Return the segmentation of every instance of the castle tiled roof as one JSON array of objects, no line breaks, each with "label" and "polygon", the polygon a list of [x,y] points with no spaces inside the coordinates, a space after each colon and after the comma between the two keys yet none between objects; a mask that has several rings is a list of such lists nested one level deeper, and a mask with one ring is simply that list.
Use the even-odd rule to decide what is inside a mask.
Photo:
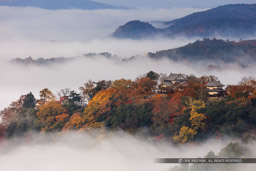
[{"label": "castle tiled roof", "polygon": [[168,77],[164,78],[164,81],[186,81],[187,80],[187,76],[184,74],[180,74],[182,73],[178,74],[170,73],[170,75]]},{"label": "castle tiled roof", "polygon": [[206,84],[206,87],[223,87],[224,85],[220,83],[220,81],[213,80],[215,81],[211,81]]}]

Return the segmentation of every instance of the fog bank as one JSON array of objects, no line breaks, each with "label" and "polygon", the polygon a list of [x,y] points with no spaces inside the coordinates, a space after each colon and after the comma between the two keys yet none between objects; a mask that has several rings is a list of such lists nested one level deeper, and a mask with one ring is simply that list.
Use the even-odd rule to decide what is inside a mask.
[{"label": "fog bank", "polygon": [[192,74],[199,77],[205,75],[216,75],[222,83],[226,85],[231,84],[236,84],[244,77],[253,76],[251,77],[256,77],[256,64],[252,64],[245,68],[240,66],[237,64],[225,64],[219,65],[219,68],[212,70],[207,70],[207,62],[197,63],[179,62],[175,62],[168,59],[155,60],[151,59],[146,56],[138,56],[134,59],[126,62],[122,62],[122,58],[109,59],[103,56],[96,56],[92,58],[82,58],[67,63],[53,64],[49,66],[26,66],[14,64],[7,61],[1,63],[0,72],[1,87],[0,92],[1,96],[0,101],[0,109],[7,107],[11,102],[18,99],[22,95],[31,92],[38,97],[39,91],[45,88],[48,88],[56,94],[60,90],[64,88],[70,88],[78,91],[79,87],[89,80],[97,81],[102,80],[114,80],[123,78],[128,79],[133,79],[152,70],[159,73],[169,74],[170,72],[177,73],[183,73],[188,75]]},{"label": "fog bank", "polygon": [[165,171],[176,166],[172,164],[160,164],[154,162],[156,158],[167,157],[203,157],[210,151],[217,153],[230,142],[227,140],[210,140],[205,143],[195,145],[173,146],[167,141],[160,140],[156,141],[150,138],[133,136],[123,132],[115,132],[104,134],[100,134],[96,132],[90,133],[67,132],[66,133],[47,135],[34,135],[34,137],[25,140],[14,139],[1,145],[0,154],[0,161],[1,169],[5,171],[35,171],[67,171],[74,170],[78,171],[87,170],[100,171],[98,170],[117,171],[121,170],[124,171],[139,171],[143,170],[154,171]]}]

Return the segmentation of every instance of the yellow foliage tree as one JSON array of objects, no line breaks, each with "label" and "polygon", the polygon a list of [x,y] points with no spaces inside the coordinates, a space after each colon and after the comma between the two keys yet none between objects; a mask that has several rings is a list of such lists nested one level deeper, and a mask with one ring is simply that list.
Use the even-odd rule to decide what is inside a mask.
[{"label": "yellow foliage tree", "polygon": [[175,142],[180,142],[178,143],[182,144],[189,142],[192,142],[194,137],[197,133],[196,131],[186,126],[184,126],[180,129],[179,134],[180,135],[175,135],[173,138]]},{"label": "yellow foliage tree", "polygon": [[205,128],[205,124],[206,116],[203,114],[196,112],[199,110],[205,108],[205,104],[203,101],[199,100],[196,100],[192,101],[191,99],[190,104],[191,108],[190,117],[189,119],[191,123],[191,128],[184,126],[180,129],[179,134],[174,136],[173,138],[175,142],[180,142],[178,143],[184,144],[182,143],[192,142],[194,137],[198,132],[198,131],[203,129]]},{"label": "yellow foliage tree", "polygon": [[123,79],[119,79],[121,80],[117,80],[112,83],[111,88],[117,89],[119,90],[123,89],[121,90],[126,90],[132,88],[132,87],[134,84],[134,82],[129,79],[130,80]]},{"label": "yellow foliage tree", "polygon": [[205,108],[205,103],[200,100],[194,101],[193,100],[193,104],[191,108],[190,116],[189,120],[191,121],[191,125],[194,130],[197,131],[200,129],[201,130],[205,128],[205,124],[206,116],[203,114],[196,112],[199,110]]}]

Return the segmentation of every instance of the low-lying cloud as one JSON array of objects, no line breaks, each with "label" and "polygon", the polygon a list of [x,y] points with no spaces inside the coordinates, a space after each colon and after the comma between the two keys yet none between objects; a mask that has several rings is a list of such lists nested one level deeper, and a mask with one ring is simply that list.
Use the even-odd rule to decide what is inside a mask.
[{"label": "low-lying cloud", "polygon": [[55,93],[64,88],[70,88],[76,90],[86,82],[90,80],[96,81],[101,80],[114,80],[123,78],[128,79],[133,79],[152,70],[156,72],[169,74],[171,72],[178,73],[193,74],[197,76],[208,75],[214,75],[218,77],[223,84],[237,84],[243,77],[248,76],[255,77],[256,69],[255,64],[252,64],[245,68],[240,66],[237,64],[221,64],[217,70],[207,70],[206,67],[208,65],[207,61],[199,63],[175,62],[165,58],[157,60],[154,60],[146,56],[141,55],[130,61],[122,62],[122,58],[109,59],[103,56],[96,56],[92,58],[80,58],[70,62],[57,64],[53,64],[49,66],[35,66],[31,65],[27,66],[19,65],[8,62],[1,63],[0,72],[1,87],[0,92],[1,96],[0,101],[0,106],[2,109],[10,104],[10,102],[18,99],[20,95],[25,94],[31,91],[38,97],[39,91],[47,87]]},{"label": "low-lying cloud", "polygon": [[[44,135],[35,135],[28,139],[23,140],[19,139],[8,140],[8,142],[1,144],[0,153],[0,160],[1,170],[8,171],[35,171],[67,171],[74,170],[79,171],[86,170],[101,171],[99,170],[116,171],[139,171],[143,170],[154,171],[171,171],[173,167],[179,164],[165,164],[155,163],[155,158],[164,158],[195,157],[193,158],[204,157],[210,150],[217,154],[217,153],[231,141],[229,140],[210,140],[206,142],[195,145],[173,146],[170,142],[162,140],[156,140],[139,136],[135,136],[122,132],[103,133],[95,132],[91,133],[79,132],[65,132],[67,133]],[[239,166],[236,171],[242,170]],[[252,150],[255,145],[251,145]],[[252,169],[256,169],[253,165]],[[249,167],[245,166],[244,169]]]}]

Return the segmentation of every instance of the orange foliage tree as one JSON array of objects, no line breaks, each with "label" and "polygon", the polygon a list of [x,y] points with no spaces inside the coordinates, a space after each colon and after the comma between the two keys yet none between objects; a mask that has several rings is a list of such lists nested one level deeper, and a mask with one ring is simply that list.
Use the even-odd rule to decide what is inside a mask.
[{"label": "orange foliage tree", "polygon": [[111,98],[116,94],[116,90],[112,88],[106,90],[102,90],[94,96],[94,97],[89,103],[87,109],[86,107],[84,113],[85,117],[85,121],[88,123],[100,121],[104,119],[105,119],[106,115],[107,112],[111,110]]},{"label": "orange foliage tree", "polygon": [[[185,104],[182,104],[182,98],[186,97],[185,95],[184,97],[184,92],[177,92],[175,93],[174,93],[172,97],[171,97],[169,101],[168,108],[170,112],[171,116],[170,117],[172,118],[180,114],[183,114],[185,109],[187,108],[183,105]],[[171,118],[171,122],[173,121]]]},{"label": "orange foliage tree", "polygon": [[36,114],[39,120],[38,121],[42,128],[42,131],[57,130],[55,129],[61,130],[64,125],[65,122],[69,119],[69,115],[65,113],[67,112],[66,111],[59,102],[55,101],[49,101],[38,107],[38,111]]},{"label": "orange foliage tree", "polygon": [[81,114],[82,113],[74,113],[70,118],[70,119],[65,125],[63,128],[63,130],[75,130],[80,128],[84,125],[84,121],[85,121]]},{"label": "orange foliage tree", "polygon": [[131,96],[136,99],[143,99],[150,98],[154,93],[154,91],[156,87],[156,81],[153,80],[147,77],[140,77],[142,78],[137,78],[137,79],[134,84],[132,89]]}]

